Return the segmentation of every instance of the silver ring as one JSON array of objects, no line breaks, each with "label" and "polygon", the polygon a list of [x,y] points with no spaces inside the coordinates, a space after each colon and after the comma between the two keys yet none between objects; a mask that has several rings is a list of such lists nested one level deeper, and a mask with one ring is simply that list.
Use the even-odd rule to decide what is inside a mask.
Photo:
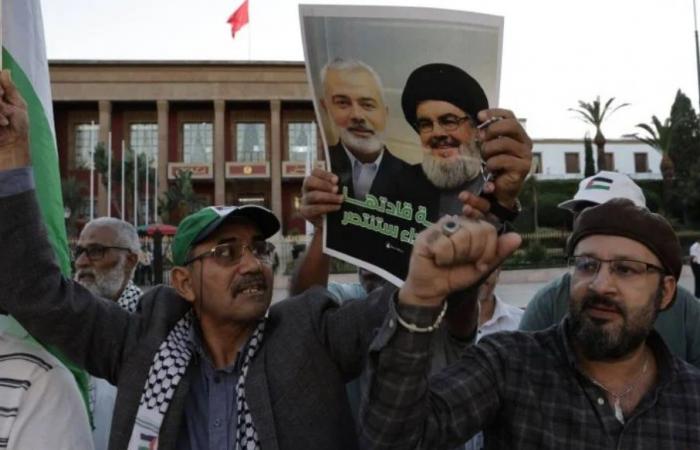
[{"label": "silver ring", "polygon": [[461,224],[453,220],[449,220],[445,222],[444,222],[442,226],[442,233],[447,237],[449,237],[455,233],[461,228]]}]

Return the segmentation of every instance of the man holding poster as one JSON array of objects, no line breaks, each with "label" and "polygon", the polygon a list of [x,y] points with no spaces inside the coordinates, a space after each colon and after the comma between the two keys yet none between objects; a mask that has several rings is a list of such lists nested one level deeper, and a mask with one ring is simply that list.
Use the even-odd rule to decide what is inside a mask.
[{"label": "man holding poster", "polygon": [[[497,201],[491,201],[493,213],[514,211],[515,199],[529,170],[530,140],[513,115],[506,110],[494,110],[482,117],[476,117],[478,112],[498,103],[503,32],[503,18],[489,15],[433,9],[312,5],[302,5],[300,9],[307,72],[330,172],[337,181],[328,192],[338,197],[322,199],[313,195],[305,199],[306,206],[334,204],[341,207],[320,211],[326,214],[325,226],[313,217],[308,217],[322,232],[323,252],[374,272],[399,286],[405,279],[409,255],[418,233],[442,214],[460,212],[457,195],[461,190],[493,192],[493,183],[487,183],[480,161],[491,156],[489,171],[495,176]],[[423,131],[416,140],[416,120],[405,121],[406,114],[415,116],[422,100],[433,100],[433,106],[451,105],[451,112],[423,111]],[[408,85],[413,104],[406,109],[401,96]],[[519,163],[503,167],[502,155],[515,156]],[[352,94],[337,97],[331,90],[341,87]],[[360,155],[354,143],[373,144]],[[386,170],[385,161],[391,159],[395,170]],[[477,133],[476,126],[486,121],[485,129]],[[333,110],[342,106],[342,117]],[[307,184],[305,193],[315,189]],[[488,121],[497,116],[499,123]]]}]

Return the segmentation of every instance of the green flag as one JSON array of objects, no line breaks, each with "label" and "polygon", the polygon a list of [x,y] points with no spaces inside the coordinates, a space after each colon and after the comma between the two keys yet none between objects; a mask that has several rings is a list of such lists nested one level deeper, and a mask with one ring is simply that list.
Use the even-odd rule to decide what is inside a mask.
[{"label": "green flag", "polygon": [[[30,148],[37,196],[45,225],[59,264],[64,274],[70,277],[70,262],[64,218],[64,214],[54,125],[48,66],[46,55],[41,8],[38,0],[5,0],[1,2],[2,30],[2,67],[11,71],[13,81],[27,103],[30,126]],[[87,405],[88,377],[86,373],[76,367],[53,349],[49,349],[72,371]]]}]

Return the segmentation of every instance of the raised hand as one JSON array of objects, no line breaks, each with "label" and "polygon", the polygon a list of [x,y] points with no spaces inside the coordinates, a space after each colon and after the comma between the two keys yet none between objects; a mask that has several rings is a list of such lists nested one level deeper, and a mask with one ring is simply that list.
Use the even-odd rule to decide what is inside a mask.
[{"label": "raised hand", "polygon": [[339,210],[343,200],[342,194],[338,194],[338,177],[333,173],[320,169],[314,169],[311,174],[304,179],[302,190],[302,205],[300,209],[301,215],[318,229],[322,228],[324,214]]},{"label": "raised hand", "polygon": [[411,257],[408,276],[399,293],[399,299],[402,303],[426,306],[439,306],[449,293],[465,289],[475,284],[490,272],[518,248],[521,242],[520,236],[514,233],[508,233],[498,236],[495,228],[489,222],[457,216],[445,216],[439,221],[420,233],[416,241]]},{"label": "raised hand", "polygon": [[29,146],[29,124],[27,110],[27,105],[12,81],[9,70],[2,70],[0,74],[0,170],[8,170],[30,165]]},{"label": "raised hand", "polygon": [[479,121],[483,123],[495,117],[502,118],[478,130],[479,138],[483,144],[483,158],[489,171],[493,174],[494,179],[485,186],[484,192],[493,193],[497,201],[506,208],[513,209],[525,179],[531,169],[532,159],[532,142],[512,111],[496,108],[480,111],[478,115]]}]

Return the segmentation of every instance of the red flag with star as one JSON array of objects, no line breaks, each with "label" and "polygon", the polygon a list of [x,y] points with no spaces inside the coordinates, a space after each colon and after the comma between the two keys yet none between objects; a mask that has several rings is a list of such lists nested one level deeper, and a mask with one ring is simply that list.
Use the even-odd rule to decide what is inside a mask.
[{"label": "red flag with star", "polygon": [[248,0],[244,0],[243,2],[234,12],[228,19],[227,21],[231,26],[231,30],[232,38],[235,38],[235,33],[248,23],[249,19],[248,12]]}]

